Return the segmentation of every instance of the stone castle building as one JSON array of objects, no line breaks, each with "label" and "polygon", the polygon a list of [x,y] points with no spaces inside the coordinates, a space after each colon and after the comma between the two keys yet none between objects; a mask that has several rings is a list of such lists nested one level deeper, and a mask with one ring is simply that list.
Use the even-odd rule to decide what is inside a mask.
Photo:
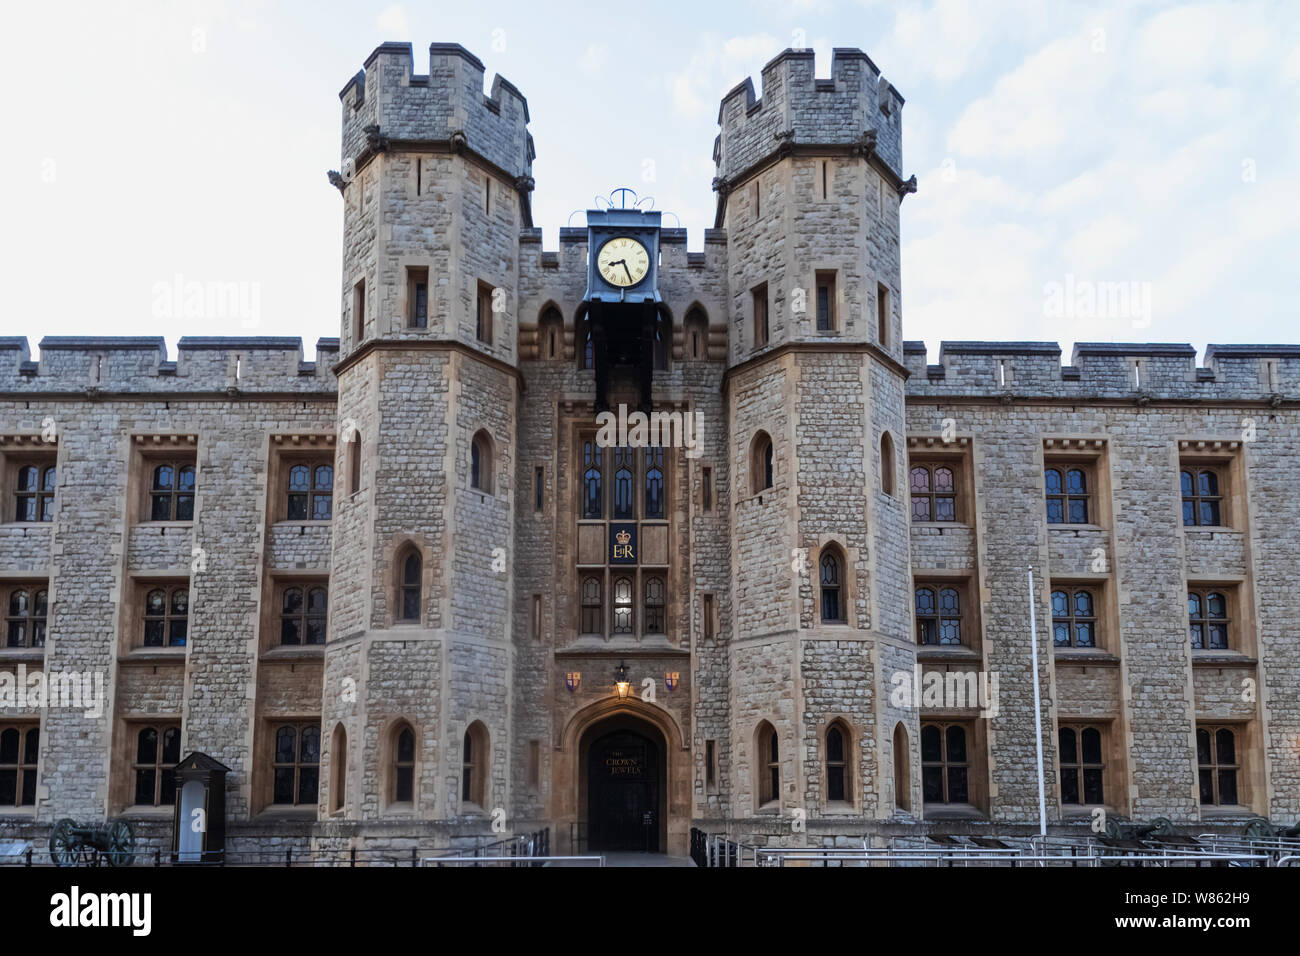
[{"label": "stone castle building", "polygon": [[[312,363],[294,338],[181,338],[175,361],[155,338],[44,338],[34,363],[25,338],[0,339],[0,583],[6,615],[0,693],[44,677],[103,681],[100,710],[11,696],[0,711],[0,837],[41,837],[57,819],[129,819],[146,847],[170,847],[176,762],[197,751],[225,765],[226,847],[306,851],[392,848],[428,851],[550,826],[553,852],[646,847],[684,854],[691,827],[763,842],[799,844],[931,828],[1022,829],[1038,823],[1028,572],[1034,571],[1048,818],[1058,831],[1084,827],[1098,808],[1127,819],[1166,816],[1194,831],[1300,818],[1300,654],[1289,631],[1300,561],[1289,539],[1300,451],[1300,346],[1210,346],[1200,367],[1186,344],[1079,344],[1066,366],[1055,343],[944,342],[936,363],[903,334],[899,209],[910,190],[900,150],[903,99],[860,50],[836,50],[828,79],[815,78],[812,52],[786,51],[723,99],[715,148],[717,215],[699,254],[653,213],[613,203],[545,251],[531,214],[533,148],[525,97],[500,76],[484,95],[484,65],[459,45],[433,44],[421,75],[408,45],[384,43],[342,91],[342,166],[330,175],[345,204],[340,337],[320,340]],[[600,435],[602,411],[699,428],[649,442]]]}]

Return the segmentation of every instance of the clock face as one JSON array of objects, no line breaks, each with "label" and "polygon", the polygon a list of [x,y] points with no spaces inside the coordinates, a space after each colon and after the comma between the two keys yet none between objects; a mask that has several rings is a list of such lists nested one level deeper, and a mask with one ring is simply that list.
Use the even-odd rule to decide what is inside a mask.
[{"label": "clock face", "polygon": [[648,271],[649,263],[648,252],[645,246],[635,239],[625,236],[611,239],[600,248],[597,260],[597,267],[600,274],[611,285],[624,288],[634,286],[644,278]]}]

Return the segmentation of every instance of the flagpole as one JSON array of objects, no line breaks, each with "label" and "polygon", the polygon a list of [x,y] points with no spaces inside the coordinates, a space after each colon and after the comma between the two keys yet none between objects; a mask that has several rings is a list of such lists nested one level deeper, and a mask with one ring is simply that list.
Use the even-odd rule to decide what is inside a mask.
[{"label": "flagpole", "polygon": [[1034,583],[1032,565],[1030,565],[1028,574],[1029,588],[1029,608],[1031,635],[1031,659],[1033,672],[1034,712],[1040,835],[1046,837],[1046,820],[1045,797],[1040,695],[1040,685],[1038,661],[1035,600]]}]

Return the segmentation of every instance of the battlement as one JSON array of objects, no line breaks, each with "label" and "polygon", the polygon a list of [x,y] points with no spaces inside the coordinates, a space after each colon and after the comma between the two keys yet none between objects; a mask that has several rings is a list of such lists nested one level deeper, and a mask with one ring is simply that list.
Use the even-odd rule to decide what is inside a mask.
[{"label": "battlement", "polygon": [[447,143],[472,150],[514,177],[529,176],[535,147],[527,128],[529,117],[526,99],[515,86],[499,75],[494,77],[490,94],[484,94],[485,64],[459,44],[435,43],[429,47],[429,66],[427,74],[415,74],[412,44],[388,42],[377,47],[366,60],[363,68],[340,92],[343,116],[342,158],[345,174],[351,162],[368,150],[396,142]]},{"label": "battlement", "polygon": [[[560,247],[557,251],[543,249],[542,232],[541,228],[531,227],[521,230],[519,235],[521,267],[527,269],[561,269],[585,275],[587,250],[588,230],[584,227],[561,227],[559,237]],[[688,231],[684,228],[666,228],[660,230],[660,245],[662,256],[661,275],[668,276],[680,269],[712,269],[720,272],[725,270],[727,234],[725,229],[704,229],[704,252],[688,252]]]},{"label": "battlement", "polygon": [[863,51],[854,48],[838,48],[833,51],[830,79],[816,79],[813,51],[787,49],[768,62],[761,71],[762,98],[756,98],[753,82],[748,77],[722,98],[718,119],[721,131],[714,145],[719,177],[730,178],[746,170],[778,148],[803,145],[863,146],[865,134],[874,133],[874,151],[899,179],[903,179],[901,149],[901,115],[904,99]]},{"label": "battlement", "polygon": [[339,339],[319,338],[316,361],[304,361],[302,339],[294,337],[181,337],[176,361],[168,361],[165,339],[158,337],[47,336],[40,341],[40,361],[31,361],[29,344],[25,337],[0,338],[0,392],[13,393],[166,393],[299,393],[316,396],[336,391],[337,385],[332,369],[338,358]]},{"label": "battlement", "polygon": [[1272,399],[1275,395],[1289,401],[1300,400],[1300,345],[1208,345],[1203,368],[1196,365],[1196,350],[1189,344],[1149,343],[1075,343],[1069,366],[1060,364],[1062,349],[1056,342],[1026,342],[942,341],[938,364],[928,364],[925,343],[917,341],[904,342],[904,359],[910,375],[907,387],[909,396],[953,397],[957,396],[1094,399],[1228,401]]}]

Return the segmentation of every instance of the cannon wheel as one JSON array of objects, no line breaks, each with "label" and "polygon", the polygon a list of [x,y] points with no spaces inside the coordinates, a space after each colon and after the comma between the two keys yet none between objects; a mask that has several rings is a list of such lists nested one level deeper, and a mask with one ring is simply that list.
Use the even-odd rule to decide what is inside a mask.
[{"label": "cannon wheel", "polygon": [[78,855],[74,833],[76,824],[71,818],[62,818],[56,822],[51,832],[49,840],[49,853],[52,861],[56,866],[65,867],[74,865]]},{"label": "cannon wheel", "polygon": [[135,860],[133,834],[130,826],[125,820],[117,820],[109,827],[108,842],[108,861],[110,866],[118,867],[131,865]]},{"label": "cannon wheel", "polygon": [[1151,824],[1153,828],[1152,835],[1159,837],[1166,837],[1174,835],[1175,829],[1173,822],[1169,819],[1165,817],[1159,817],[1152,820]]},{"label": "cannon wheel", "polygon": [[1244,836],[1249,839],[1267,839],[1272,838],[1275,834],[1274,828],[1268,820],[1261,818],[1249,821],[1244,830]]}]

